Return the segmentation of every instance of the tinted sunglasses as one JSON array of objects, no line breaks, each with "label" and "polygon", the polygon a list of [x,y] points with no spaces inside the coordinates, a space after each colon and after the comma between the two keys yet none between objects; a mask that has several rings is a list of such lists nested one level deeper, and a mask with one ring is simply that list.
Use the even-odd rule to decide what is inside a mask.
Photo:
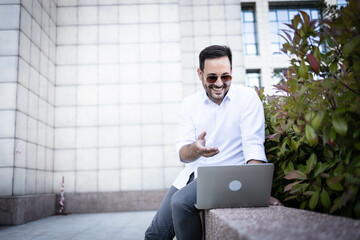
[{"label": "tinted sunglasses", "polygon": [[[206,80],[207,82],[213,84],[211,83],[215,83],[217,81],[218,77],[217,75],[211,75],[207,76]],[[224,75],[220,76],[220,77],[222,81],[223,82],[227,82],[231,80],[232,78],[232,76],[230,75],[226,75],[228,74]]]}]

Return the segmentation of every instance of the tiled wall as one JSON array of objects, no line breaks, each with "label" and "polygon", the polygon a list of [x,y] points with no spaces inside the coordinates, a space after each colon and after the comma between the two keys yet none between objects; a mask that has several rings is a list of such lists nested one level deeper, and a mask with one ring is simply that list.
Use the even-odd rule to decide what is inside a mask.
[{"label": "tiled wall", "polygon": [[64,175],[66,193],[73,193],[163,189],[169,187],[183,166],[177,160],[174,148],[177,126],[177,111],[182,98],[202,88],[196,74],[199,51],[211,44],[227,44],[232,48],[234,56],[233,64],[234,82],[240,84],[245,83],[242,53],[240,0],[194,0],[59,0],[55,1],[37,0],[0,0],[0,67],[1,71],[0,88],[0,181],[0,195],[21,195],[60,192],[59,183]]},{"label": "tiled wall", "polygon": [[55,68],[56,14],[56,6],[54,1],[25,0],[21,1],[4,1],[0,2],[0,126],[0,195],[23,195],[47,193],[53,191],[53,146],[54,124]]},{"label": "tiled wall", "polygon": [[178,1],[149,1],[145,4],[136,4],[132,1],[62,1],[58,1],[57,29],[56,86],[54,177],[55,192],[60,178],[65,175],[66,192],[84,192],[161,189],[169,187],[182,166],[176,159],[174,153],[174,141],[176,133],[177,108],[183,97],[182,87],[179,12]]}]

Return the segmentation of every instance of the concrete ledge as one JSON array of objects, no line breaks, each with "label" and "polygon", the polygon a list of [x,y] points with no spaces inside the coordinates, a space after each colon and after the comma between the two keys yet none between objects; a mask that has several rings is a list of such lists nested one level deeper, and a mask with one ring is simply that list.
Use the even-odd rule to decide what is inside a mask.
[{"label": "concrete ledge", "polygon": [[55,206],[56,194],[42,194],[40,195],[12,196],[4,196],[0,197],[0,226],[6,226],[17,225],[25,223],[32,221],[49,216],[53,215],[55,212]]},{"label": "concrete ledge", "polygon": [[342,217],[335,216],[297,209],[284,207],[270,206],[266,208],[248,208],[226,209],[214,209],[205,211],[205,239],[208,240],[258,240],[270,240],[287,239],[306,240],[313,239],[320,240],[343,239],[360,239],[360,221]]},{"label": "concrete ledge", "polygon": [[[139,211],[156,210],[159,206],[167,191],[168,190],[150,190],[146,191],[133,191],[111,192],[87,193],[65,193],[65,207],[64,209],[65,213],[89,213],[110,212],[133,211]],[[57,195],[57,203],[60,198],[60,195]]]}]

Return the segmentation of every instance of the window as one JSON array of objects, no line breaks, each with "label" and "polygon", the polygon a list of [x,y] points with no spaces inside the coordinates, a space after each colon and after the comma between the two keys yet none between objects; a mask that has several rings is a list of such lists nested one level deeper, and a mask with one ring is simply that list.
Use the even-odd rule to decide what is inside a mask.
[{"label": "window", "polygon": [[256,21],[255,10],[253,6],[242,6],[242,10],[243,28],[243,35],[244,49],[245,55],[258,55],[258,49],[256,29]]},{"label": "window", "polygon": [[279,34],[283,34],[283,30],[289,30],[291,29],[284,24],[286,23],[291,23],[291,21],[295,15],[299,14],[299,10],[306,12],[310,16],[310,20],[320,19],[320,10],[314,7],[306,7],[302,6],[296,7],[290,7],[280,6],[278,7],[271,7],[269,11],[270,32],[271,36],[271,45],[273,54],[282,54],[281,49],[283,44],[286,42]]},{"label": "window", "polygon": [[337,0],[337,4],[339,9],[342,7],[343,7],[347,6],[348,2],[345,0]]},{"label": "window", "polygon": [[261,77],[260,70],[247,70],[246,73],[247,82],[247,86],[252,87],[256,86],[256,87],[260,88],[261,86]]}]

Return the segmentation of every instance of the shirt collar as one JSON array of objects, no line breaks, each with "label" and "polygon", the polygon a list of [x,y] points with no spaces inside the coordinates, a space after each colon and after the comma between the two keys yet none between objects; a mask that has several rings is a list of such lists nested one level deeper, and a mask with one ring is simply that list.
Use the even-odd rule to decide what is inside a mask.
[{"label": "shirt collar", "polygon": [[[229,101],[233,98],[233,94],[234,94],[232,90],[232,89],[231,85],[230,88],[223,101],[223,102],[225,101]],[[213,102],[207,95],[206,91],[204,89],[203,92],[203,100],[205,104],[209,103],[213,103]]]}]

